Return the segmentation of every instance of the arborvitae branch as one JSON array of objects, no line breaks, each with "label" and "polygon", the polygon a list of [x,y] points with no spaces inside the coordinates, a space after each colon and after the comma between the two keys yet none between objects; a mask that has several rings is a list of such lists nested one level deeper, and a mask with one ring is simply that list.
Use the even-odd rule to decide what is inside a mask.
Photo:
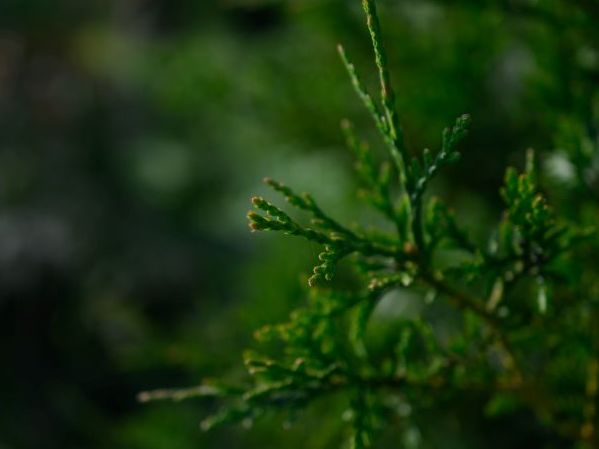
[{"label": "arborvitae branch", "polygon": [[412,159],[411,172],[410,178],[413,182],[410,189],[411,198],[413,203],[419,202],[428,184],[443,167],[459,160],[460,154],[456,149],[457,144],[466,136],[470,121],[469,115],[465,114],[457,119],[454,126],[443,131],[442,140],[442,147],[438,154],[433,158],[428,149],[423,150],[423,160],[421,164],[416,158]]},{"label": "arborvitae branch", "polygon": [[[278,231],[306,239],[323,246],[309,281],[306,304],[292,312],[285,323],[266,326],[256,332],[256,338],[266,349],[244,356],[251,382],[244,388],[199,387],[191,390],[160,391],[141,395],[142,400],[199,396],[217,396],[227,405],[221,411],[203,422],[204,429],[234,421],[249,422],[270,409],[297,410],[330,393],[341,393],[350,400],[351,448],[370,448],[378,431],[395,413],[382,398],[388,390],[398,391],[415,408],[440,390],[459,393],[474,389],[490,397],[494,409],[506,397],[531,410],[550,431],[597,446],[595,406],[598,389],[597,349],[593,342],[580,353],[581,365],[588,366],[583,376],[571,375],[577,388],[558,398],[546,397],[553,388],[559,397],[562,391],[531,368],[529,359],[542,360],[542,369],[562,369],[568,346],[560,347],[556,335],[568,330],[573,340],[595,341],[596,321],[575,329],[553,310],[552,287],[572,273],[561,273],[554,263],[561,258],[572,258],[575,245],[590,234],[560,221],[540,190],[532,151],[528,157],[524,173],[509,168],[501,193],[507,207],[500,222],[490,235],[491,248],[482,250],[458,224],[456,215],[437,198],[425,200],[428,186],[441,169],[459,159],[458,144],[466,135],[470,119],[466,114],[459,117],[453,126],[444,130],[440,151],[434,156],[426,148],[420,157],[408,160],[374,0],[362,0],[372,42],[381,90],[381,105],[375,104],[340,45],[339,52],[356,92],[372,116],[398,169],[399,181],[394,184],[388,160],[378,166],[368,144],[359,141],[348,121],[342,123],[348,147],[353,151],[364,198],[395,225],[397,235],[389,236],[380,231],[363,231],[343,225],[326,213],[309,194],[298,194],[285,185],[267,178],[264,182],[284,196],[288,204],[310,214],[310,226],[303,225],[286,212],[259,196],[251,199],[256,210],[248,214],[250,228],[255,231]],[[378,348],[369,336],[380,299],[394,289],[410,289],[423,296],[423,289],[448,302],[462,313],[463,327],[444,342],[439,341],[433,325],[423,317],[399,319],[391,348]],[[326,290],[316,285],[319,280],[331,281],[339,262],[345,258],[355,267],[357,291]],[[436,260],[442,249],[458,249],[467,254],[465,262],[443,265]],[[593,307],[577,298],[562,299],[561,312],[574,305],[579,316],[588,316]],[[532,306],[514,295],[515,287],[525,292],[530,290],[537,301]],[[573,151],[582,166],[592,159],[578,148]],[[580,406],[576,415],[558,400],[564,398]],[[531,332],[526,325],[542,323]]]},{"label": "arborvitae branch", "polygon": [[366,15],[368,28],[370,32],[376,63],[378,69],[381,89],[381,98],[385,115],[385,119],[390,136],[394,143],[401,160],[405,163],[407,159],[407,153],[397,111],[395,95],[391,82],[387,59],[386,55],[379,21],[376,9],[376,4],[374,0],[363,0],[362,4]]},{"label": "arborvitae branch", "polygon": [[354,66],[348,59],[342,46],[337,46],[340,56],[347,70],[355,90],[370,113],[389,148],[400,178],[400,184],[404,186],[409,175],[406,171],[407,152],[397,110],[394,90],[391,83],[387,59],[383,43],[381,29],[376,10],[376,3],[372,0],[363,0],[362,4],[365,13],[373,47],[380,85],[380,93],[383,113],[381,114],[360,80]]},{"label": "arborvitae branch", "polygon": [[352,253],[359,253],[365,256],[378,256],[390,258],[399,261],[409,260],[414,256],[399,248],[386,246],[359,235],[342,225],[324,213],[311,196],[307,194],[299,195],[283,184],[266,177],[265,182],[275,190],[283,194],[289,204],[313,214],[312,224],[322,230],[314,229],[310,227],[303,226],[291,218],[287,213],[261,197],[254,197],[251,202],[256,208],[263,211],[267,215],[261,215],[252,211],[248,213],[249,226],[254,231],[281,231],[288,235],[299,236],[324,246],[324,250],[319,255],[320,263],[314,267],[313,274],[308,281],[311,286],[320,279],[331,280],[334,275],[337,263],[346,256]]}]

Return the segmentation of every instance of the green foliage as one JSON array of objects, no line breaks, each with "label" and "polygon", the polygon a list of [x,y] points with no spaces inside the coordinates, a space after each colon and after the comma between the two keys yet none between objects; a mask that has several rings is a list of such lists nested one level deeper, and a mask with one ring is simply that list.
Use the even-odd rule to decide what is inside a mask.
[{"label": "green foliage", "polygon": [[[577,281],[570,268],[584,238],[590,246],[595,233],[581,224],[558,218],[542,191],[533,152],[529,150],[524,171],[508,168],[501,194],[506,206],[501,220],[488,233],[487,244],[479,244],[459,223],[459,216],[440,200],[426,193],[440,171],[461,158],[457,148],[468,132],[471,118],[464,114],[442,133],[440,148],[436,154],[425,148],[417,157],[406,148],[374,0],[362,1],[373,48],[380,89],[380,101],[374,101],[342,47],[338,50],[357,94],[372,117],[392,160],[379,163],[369,144],[361,141],[348,119],[341,122],[347,145],[355,157],[361,198],[393,224],[395,233],[343,225],[326,213],[310,194],[299,194],[286,185],[270,179],[264,181],[309,220],[307,224],[262,197],[254,197],[248,217],[251,231],[274,231],[302,238],[322,248],[308,281],[307,304],[291,313],[288,322],[264,327],[255,333],[259,348],[248,352],[243,359],[251,380],[239,389],[204,386],[187,391],[148,393],[143,398],[219,397],[223,408],[203,421],[204,430],[232,422],[250,423],[271,411],[299,412],[314,403],[336,395],[345,398],[348,408],[343,417],[349,423],[349,447],[357,449],[376,446],[377,438],[396,423],[404,429],[418,420],[417,415],[449,398],[449,407],[463,395],[478,394],[489,417],[528,410],[547,431],[568,441],[586,445],[595,444],[595,406],[597,398],[596,302],[572,297],[564,285]],[[376,334],[375,317],[386,296],[406,290],[457,309],[451,333],[424,314],[398,319],[390,335]],[[571,145],[568,151],[574,165],[580,167],[596,156],[596,148],[587,141]],[[335,284],[335,274],[344,259],[356,288],[344,290]],[[448,250],[465,254],[450,264],[441,262]],[[397,402],[410,405],[416,416],[405,416]],[[568,142],[581,140],[566,133]],[[589,177],[579,176],[588,189]]]}]

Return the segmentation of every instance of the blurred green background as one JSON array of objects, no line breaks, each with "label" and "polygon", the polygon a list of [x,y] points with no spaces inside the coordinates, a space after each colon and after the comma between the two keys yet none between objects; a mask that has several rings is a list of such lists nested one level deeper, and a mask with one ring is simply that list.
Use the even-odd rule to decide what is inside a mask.
[{"label": "blurred green background", "polygon": [[[251,195],[266,192],[259,180],[267,175],[314,194],[334,216],[368,225],[378,220],[356,204],[352,163],[339,130],[340,118],[352,118],[362,135],[378,142],[368,117],[355,96],[334,47],[341,42],[373,91],[377,82],[359,1],[325,0],[4,0],[0,1],[0,421],[0,449],[110,448],[149,449],[286,447],[339,447],[340,419],[324,403],[292,429],[283,429],[279,419],[268,420],[251,430],[235,428],[203,434],[197,423],[213,404],[183,403],[137,404],[135,397],[140,390],[196,385],[205,377],[241,378],[240,356],[257,326],[282,319],[302,300],[304,279],[319,248],[289,239],[248,233],[245,217]],[[473,114],[473,131],[464,146],[464,159],[433,187],[457,208],[461,221],[478,234],[498,218],[500,199],[497,193],[506,163],[521,163],[526,147],[552,151],[556,125],[565,115],[587,124],[596,99],[592,93],[598,79],[598,9],[594,1],[473,1],[380,1],[381,14],[408,144],[413,151],[437,147],[442,129],[464,111]],[[476,443],[476,434],[448,418],[438,430],[444,448],[467,447],[466,435]],[[419,437],[409,434],[402,445],[415,448]]]}]

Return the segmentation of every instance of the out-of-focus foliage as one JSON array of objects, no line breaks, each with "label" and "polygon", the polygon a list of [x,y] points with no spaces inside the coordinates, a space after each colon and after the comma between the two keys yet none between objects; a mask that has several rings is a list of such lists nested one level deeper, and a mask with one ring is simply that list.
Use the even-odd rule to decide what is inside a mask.
[{"label": "out-of-focus foliage", "polygon": [[[378,427],[380,411],[371,395],[356,396],[350,405],[336,394],[311,404],[302,417],[270,415],[249,430],[230,428],[203,434],[198,425],[207,408],[218,410],[212,399],[141,406],[134,401],[137,391],[171,385],[190,386],[216,374],[233,384],[246,378],[236,359],[257,327],[284,321],[291,309],[305,306],[304,286],[321,246],[274,237],[250,238],[244,223],[248,192],[265,193],[256,181],[267,175],[314,194],[322,208],[344,223],[356,221],[367,227],[383,224],[384,215],[355,205],[351,165],[337,121],[350,118],[358,135],[375,138],[370,118],[355,98],[334,46],[342,41],[357,68],[367,67],[372,57],[358,2],[327,0],[118,1],[8,0],[0,2],[0,318],[2,328],[0,390],[0,448],[121,448],[256,447],[338,447],[343,435],[342,415],[364,434]],[[484,246],[489,225],[501,218],[502,198],[498,194],[506,165],[523,166],[525,149],[534,146],[541,170],[535,175],[508,175],[504,196],[511,208],[490,247],[500,254],[522,254],[510,244],[525,229],[537,240],[539,227],[558,230],[562,220],[576,223],[580,229],[597,224],[596,84],[599,64],[597,3],[587,0],[563,1],[381,1],[380,10],[407,148],[437,147],[439,131],[465,110],[474,118],[469,137],[460,144],[462,161],[441,172],[428,188],[456,208],[453,215],[438,201],[425,210],[425,222],[452,228],[455,216],[476,244]],[[593,367],[585,333],[594,323],[596,248],[591,239],[575,257],[553,260],[531,282],[517,283],[497,275],[471,285],[471,289],[485,289],[510,327],[519,331],[512,342],[527,351],[550,346],[552,353],[537,352],[524,368],[546,388],[559,392],[560,423],[593,416],[594,403],[582,406],[572,399],[580,390],[579,378]],[[433,399],[453,405],[416,412],[411,401],[388,395],[402,432],[382,433],[376,443],[381,447],[557,447],[564,445],[510,395],[487,396],[474,389],[456,398],[439,391]],[[425,369],[438,349],[428,344],[427,329],[412,329],[405,320],[426,315],[446,340],[465,324],[473,338],[486,342],[475,322],[461,323],[440,298],[429,304],[401,289],[390,291],[375,308],[368,328],[377,361],[399,344],[398,355]],[[558,213],[556,222],[532,194],[539,213],[533,221],[520,214],[510,192],[536,184]],[[465,254],[446,248],[435,256],[441,266],[455,266]],[[333,282],[340,287],[357,288],[342,262]],[[341,298],[332,298],[307,310],[328,313]],[[567,336],[549,325],[555,315],[569,323]],[[556,360],[546,372],[534,372],[544,356]],[[376,73],[360,70],[366,86],[377,85]],[[528,322],[548,327],[545,334],[527,332]],[[380,190],[363,189],[384,210]],[[371,177],[366,159],[361,159],[363,182]],[[370,410],[374,419],[363,421],[355,410]],[[431,404],[425,393],[413,403]],[[534,245],[525,253],[536,258]],[[544,282],[557,275],[558,284]],[[421,352],[413,342],[431,349]]]}]

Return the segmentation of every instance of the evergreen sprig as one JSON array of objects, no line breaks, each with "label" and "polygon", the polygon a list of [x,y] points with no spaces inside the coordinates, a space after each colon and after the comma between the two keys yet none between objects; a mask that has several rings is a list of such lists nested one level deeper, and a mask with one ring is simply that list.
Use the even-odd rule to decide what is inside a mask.
[{"label": "evergreen sprig", "polygon": [[382,245],[378,242],[361,235],[340,224],[325,213],[309,194],[298,195],[290,187],[266,177],[265,183],[284,196],[288,203],[295,207],[308,212],[312,215],[311,223],[313,227],[303,226],[292,219],[287,213],[260,197],[253,197],[252,202],[255,207],[265,213],[265,216],[255,212],[248,212],[249,226],[254,231],[281,231],[288,235],[299,236],[324,246],[323,250],[318,257],[320,263],[314,267],[313,274],[308,281],[311,286],[320,279],[332,280],[337,263],[346,256],[352,253],[358,253],[364,256],[379,256],[393,258],[399,260],[408,259],[410,256],[398,248]]},{"label": "evergreen sprig", "polygon": [[430,150],[424,148],[422,156],[422,163],[420,163],[416,157],[412,159],[409,178],[412,183],[409,187],[412,202],[417,203],[422,197],[429,182],[433,179],[440,169],[452,163],[457,162],[460,158],[460,154],[456,149],[459,142],[466,136],[470,123],[470,115],[464,114],[457,119],[455,125],[450,128],[446,128],[443,132],[441,149],[435,157],[432,156]]},{"label": "evergreen sprig", "polygon": [[[288,322],[264,327],[255,333],[262,350],[245,354],[249,383],[241,388],[201,387],[187,391],[161,391],[142,395],[142,400],[196,396],[221,398],[223,409],[202,422],[205,429],[231,422],[250,423],[269,410],[300,411],[308,404],[334,393],[343,395],[349,403],[345,417],[351,428],[349,447],[357,449],[374,447],[378,433],[401,413],[390,398],[405,403],[417,413],[420,406],[438,400],[440,390],[457,399],[465,392],[479,391],[488,401],[485,411],[496,414],[515,408],[528,408],[548,431],[585,444],[595,441],[595,404],[597,396],[597,344],[591,341],[599,314],[591,306],[575,309],[576,300],[564,300],[553,308],[548,305],[548,292],[571,274],[559,267],[559,259],[572,258],[578,242],[592,234],[558,218],[540,188],[533,153],[529,152],[524,173],[509,168],[501,192],[505,205],[504,217],[490,233],[490,247],[479,246],[458,222],[459,217],[438,198],[427,198],[429,184],[445,167],[461,158],[457,147],[471,125],[469,115],[461,115],[452,126],[443,131],[440,150],[434,155],[427,149],[414,158],[406,148],[374,0],[362,0],[380,84],[380,105],[373,99],[340,45],[338,50],[356,92],[371,115],[394,164],[376,162],[370,145],[359,140],[350,122],[341,122],[347,143],[356,158],[356,171],[361,183],[361,196],[396,226],[396,236],[348,228],[327,214],[309,194],[298,194],[286,185],[268,178],[264,181],[293,207],[310,215],[310,225],[301,224],[280,208],[261,197],[251,199],[255,210],[247,214],[252,231],[275,231],[305,239],[323,247],[310,279],[307,303],[290,314]],[[369,338],[377,307],[386,293],[409,290],[423,297],[438,298],[456,309],[462,318],[461,327],[451,338],[441,339],[434,324],[421,317],[398,319],[397,332],[383,344]],[[570,373],[571,383],[567,387],[558,383],[570,350],[567,336],[588,342],[578,361],[588,369]],[[348,292],[326,282],[332,281],[338,262],[349,257],[360,289]],[[464,251],[466,260],[454,264],[438,263],[438,256],[446,249]],[[514,291],[536,289],[537,307],[532,308]],[[541,379],[529,360],[543,360],[541,369],[549,373]],[[575,324],[582,315],[584,324]]]}]

